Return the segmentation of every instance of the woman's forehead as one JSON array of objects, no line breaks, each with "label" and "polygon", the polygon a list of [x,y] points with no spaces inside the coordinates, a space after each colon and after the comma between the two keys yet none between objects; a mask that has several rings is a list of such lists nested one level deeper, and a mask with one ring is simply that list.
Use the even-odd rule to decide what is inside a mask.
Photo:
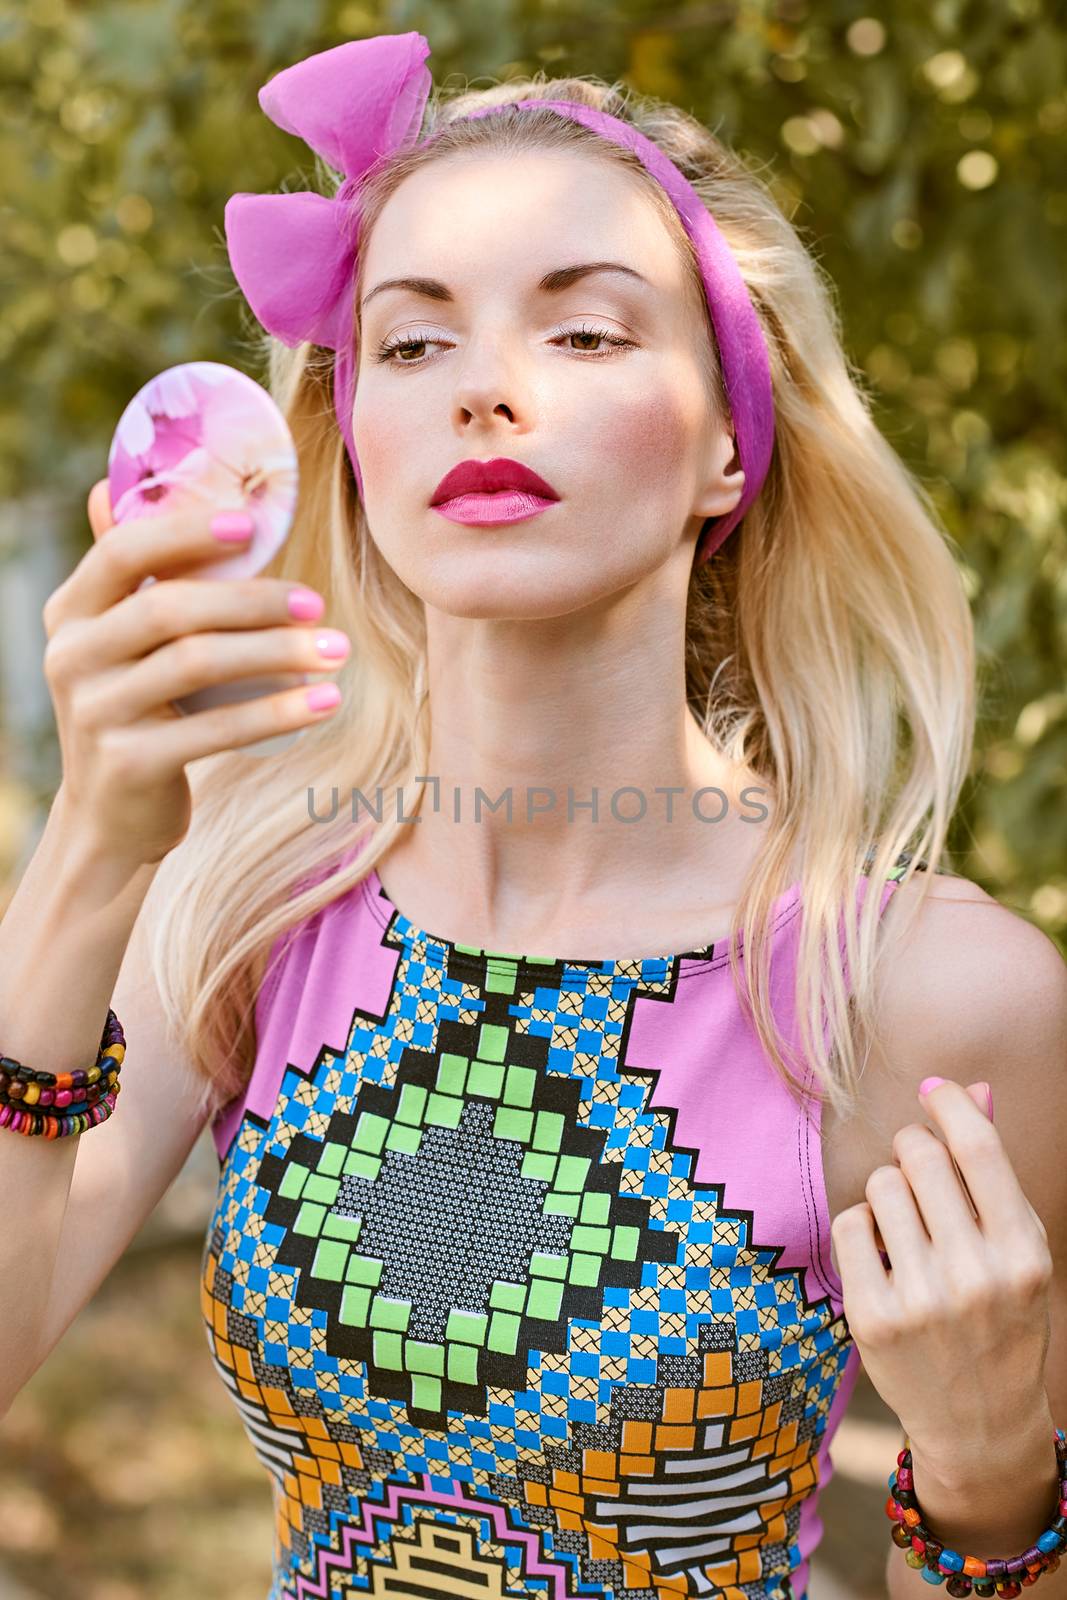
[{"label": "woman's forehead", "polygon": [[580,152],[550,151],[488,152],[461,152],[432,162],[403,179],[378,212],[362,251],[363,305],[380,276],[407,275],[444,279],[467,271],[506,270],[532,284],[552,270],[570,263],[606,260],[622,263],[664,293],[680,286],[681,266],[677,244],[643,183],[619,163]]}]

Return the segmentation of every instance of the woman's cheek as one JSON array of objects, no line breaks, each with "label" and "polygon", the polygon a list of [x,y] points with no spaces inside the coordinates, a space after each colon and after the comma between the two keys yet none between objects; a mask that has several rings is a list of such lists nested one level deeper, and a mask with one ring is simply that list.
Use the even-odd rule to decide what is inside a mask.
[{"label": "woman's cheek", "polygon": [[675,482],[692,448],[693,410],[671,391],[659,392],[643,389],[621,399],[616,395],[610,411],[587,437],[590,446],[601,459],[611,463],[612,478],[647,487],[651,484]]},{"label": "woman's cheek", "polygon": [[396,474],[399,463],[404,462],[406,477],[412,472],[412,431],[410,405],[405,409],[401,396],[390,393],[387,387],[372,373],[358,381],[353,407],[352,420],[353,437],[362,477],[387,482]]}]

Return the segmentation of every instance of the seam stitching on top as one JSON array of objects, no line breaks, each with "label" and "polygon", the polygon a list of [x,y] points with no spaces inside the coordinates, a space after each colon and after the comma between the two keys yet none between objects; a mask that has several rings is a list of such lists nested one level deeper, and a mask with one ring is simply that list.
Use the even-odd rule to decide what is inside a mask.
[{"label": "seam stitching on top", "polygon": [[[809,1256],[814,1276],[824,1290],[833,1296],[821,1270],[821,1241],[818,1223],[818,1209],[810,1172],[810,1124],[806,1126],[806,1107],[803,1103],[799,1108],[797,1122],[797,1138],[798,1160],[802,1182],[801,1187],[808,1227]],[[813,1071],[809,1062],[803,1087],[805,1095],[813,1078]]]}]

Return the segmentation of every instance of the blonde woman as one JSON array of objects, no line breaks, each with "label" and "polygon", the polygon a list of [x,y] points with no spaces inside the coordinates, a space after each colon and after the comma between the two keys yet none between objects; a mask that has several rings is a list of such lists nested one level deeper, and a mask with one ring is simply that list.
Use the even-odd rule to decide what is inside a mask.
[{"label": "blonde woman", "polygon": [[[208,1346],[274,1486],[274,1599],[317,1594],[806,1598],[831,1443],[862,1361],[912,1449],[892,1483],[888,1592],[1020,1593],[1019,1575],[1059,1593],[1058,1434],[1067,1413],[1067,1180],[1058,1097],[1067,1035],[1065,964],[1048,938],[941,863],[973,743],[975,662],[965,589],[927,496],[878,432],[842,346],[831,288],[760,180],[689,114],[592,77],[519,79],[478,91],[431,93],[424,38],[404,33],[345,45],[285,69],[260,94],[265,111],[320,155],[320,191],[233,197],[225,219],[233,269],[269,337],[269,381],[298,442],[302,492],[292,536],[265,576],[198,584],[194,568],[217,550],[204,517],[112,525],[104,485],[89,498],[95,544],[46,606],[47,664],[63,746],[63,781],[44,836],[0,930],[0,1016],[9,1057],[58,1074],[87,1061],[110,1000],[129,1040],[121,1101],[89,1139],[1,1139],[7,1307],[6,1404],[50,1352],[176,1174],[209,1118],[221,1164],[200,1283]],[[302,688],[177,719],[169,702],[202,686],[270,670],[329,673],[321,619],[343,634],[338,704],[314,711]],[[281,752],[249,762],[244,746],[300,730]]]}]

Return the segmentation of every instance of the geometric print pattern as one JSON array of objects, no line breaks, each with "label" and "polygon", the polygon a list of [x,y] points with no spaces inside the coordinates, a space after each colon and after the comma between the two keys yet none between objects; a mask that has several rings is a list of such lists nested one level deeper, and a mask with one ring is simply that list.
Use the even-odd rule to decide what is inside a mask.
[{"label": "geometric print pattern", "polygon": [[808,1302],[801,1272],[775,1266],[783,1248],[755,1237],[752,1213],[729,1209],[721,1186],[692,1181],[696,1152],[675,1145],[673,1111],[649,1104],[658,1074],[626,1066],[627,1025],[636,996],[672,1000],[680,958],[575,963],[509,957],[424,937],[396,912],[382,940],[400,956],[384,1015],[355,1011],[344,1051],[324,1046],[310,1068],[287,1067],[269,1121],[247,1110],[226,1156],[202,1258],[201,1301],[210,1352],[274,1486],[274,1600],[343,1600],[356,1595],[458,1595],[655,1600],[694,1595],[791,1600],[801,1504],[818,1488],[818,1447],[853,1344],[827,1298]]}]

